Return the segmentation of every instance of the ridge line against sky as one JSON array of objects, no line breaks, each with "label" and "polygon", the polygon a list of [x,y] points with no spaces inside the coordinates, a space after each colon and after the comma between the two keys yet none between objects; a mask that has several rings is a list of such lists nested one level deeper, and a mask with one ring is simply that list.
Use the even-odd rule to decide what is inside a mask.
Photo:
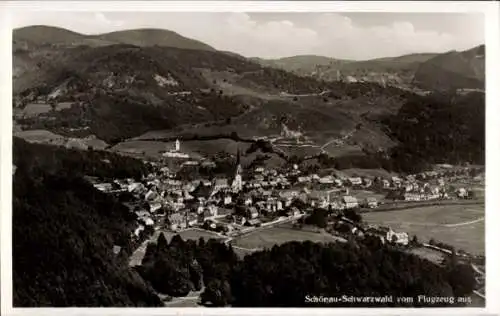
[{"label": "ridge line against sky", "polygon": [[28,12],[13,17],[13,27],[18,28],[33,25],[44,25],[63,28],[86,35],[94,35],[117,31],[150,28],[170,30],[182,36],[203,42],[221,51],[230,51],[248,57],[273,58],[283,58],[299,55],[312,55],[351,60],[367,60],[386,57],[394,57],[417,53],[445,53],[453,50],[463,51],[485,43],[483,14],[473,13],[390,13],[386,12],[322,13],[294,13],[268,12],[264,13],[218,12],[143,12],[139,13],[125,12],[54,12],[46,11]]}]

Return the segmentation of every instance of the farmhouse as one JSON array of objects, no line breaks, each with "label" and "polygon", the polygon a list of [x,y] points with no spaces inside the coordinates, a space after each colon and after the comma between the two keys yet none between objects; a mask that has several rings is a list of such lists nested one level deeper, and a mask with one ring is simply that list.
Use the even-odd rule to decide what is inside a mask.
[{"label": "farmhouse", "polygon": [[358,202],[356,198],[352,196],[343,196],[342,199],[343,206],[348,209],[350,208],[354,208],[358,207]]},{"label": "farmhouse", "polygon": [[365,203],[368,208],[373,208],[371,209],[378,207],[378,202],[376,198],[372,197],[368,197],[368,199],[367,197]]},{"label": "farmhouse", "polygon": [[353,186],[362,185],[362,179],[359,177],[353,177],[348,179],[349,183]]},{"label": "farmhouse", "polygon": [[408,245],[409,241],[409,238],[407,233],[405,232],[397,233],[390,229],[387,233],[386,238],[388,242],[391,242],[397,244]]}]

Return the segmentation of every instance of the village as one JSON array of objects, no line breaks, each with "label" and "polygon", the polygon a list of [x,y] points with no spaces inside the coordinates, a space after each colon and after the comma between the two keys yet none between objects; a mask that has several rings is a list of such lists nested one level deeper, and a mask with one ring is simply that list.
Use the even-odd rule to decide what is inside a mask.
[{"label": "village", "polygon": [[[363,212],[381,211],[385,208],[415,203],[474,198],[474,191],[464,185],[452,187],[446,182],[470,177],[470,169],[466,168],[450,173],[432,171],[404,177],[393,177],[389,179],[360,177],[340,177],[333,175],[304,174],[297,165],[280,170],[257,167],[252,170],[242,170],[239,150],[232,178],[217,177],[210,179],[181,180],[169,168],[155,162],[156,171],[141,179],[115,179],[109,182],[103,182],[96,179],[90,179],[96,188],[107,193],[121,195],[125,205],[137,216],[137,226],[131,238],[139,239],[143,231],[162,230],[177,232],[191,228],[197,228],[216,232],[226,236],[235,236],[246,233],[254,229],[297,220],[310,214],[315,209],[323,209],[335,215],[344,210],[354,209]],[[395,232],[389,227],[375,227],[371,225],[363,231],[378,234],[385,241],[406,245],[410,241],[407,232]],[[174,148],[167,150],[163,156],[167,159],[177,158],[188,159],[189,155],[182,153],[178,139]],[[199,161],[185,161],[181,166],[198,164]],[[351,232],[355,232],[357,228],[352,226]]]}]

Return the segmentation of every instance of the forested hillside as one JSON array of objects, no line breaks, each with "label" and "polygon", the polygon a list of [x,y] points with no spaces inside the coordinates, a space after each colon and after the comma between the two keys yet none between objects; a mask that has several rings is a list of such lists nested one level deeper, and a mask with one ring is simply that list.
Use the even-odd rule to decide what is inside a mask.
[{"label": "forested hillside", "polygon": [[25,170],[28,174],[42,170],[45,174],[57,174],[61,176],[65,174],[82,177],[88,175],[103,178],[132,178],[139,179],[148,172],[150,167],[139,160],[105,151],[96,151],[92,150],[86,151],[64,148],[66,147],[28,143],[20,138],[14,137],[13,146],[13,163],[19,170]]},{"label": "forested hillside", "polygon": [[411,165],[418,170],[420,166],[431,163],[462,163],[485,164],[485,95],[481,93],[472,93],[464,96],[434,94],[425,98],[418,97],[411,99],[402,107],[397,115],[389,117],[385,122],[394,138],[398,140],[400,145],[394,149],[392,154],[394,159],[398,161],[403,169],[408,169]]},{"label": "forested hillside", "polygon": [[[214,306],[253,307],[294,307],[333,306],[342,307],[426,306],[441,307],[457,305],[444,303],[432,304],[417,301],[416,296],[421,295],[442,297],[466,295],[471,293],[475,282],[472,271],[467,267],[451,261],[444,267],[438,266],[431,262],[381,244],[379,239],[375,237],[359,242],[321,244],[309,242],[291,242],[249,255],[239,261],[230,247],[214,240],[184,241],[177,235],[168,243],[164,237],[160,237],[157,244],[150,244],[147,249],[144,265],[139,268],[142,274],[160,292],[175,296],[184,296],[191,290],[199,290],[204,284],[205,290],[201,296],[202,302]],[[305,295],[330,297],[351,296],[400,296],[415,297],[414,303],[391,302],[383,303],[372,303],[340,302],[329,304],[318,303],[314,304],[305,301]]]},{"label": "forested hillside", "polygon": [[[33,145],[14,139],[14,163],[17,167],[13,180],[13,303],[15,307],[124,306],[160,306],[160,300],[137,273],[129,270],[128,257],[133,247],[130,235],[135,226],[135,215],[112,197],[99,191],[81,177],[84,173],[100,176],[130,176],[139,175],[143,167],[131,159],[119,158],[110,154],[85,153],[42,145]],[[117,170],[110,169],[105,162],[100,162],[104,157],[118,164]],[[121,247],[119,255],[113,252],[113,246]]]},{"label": "forested hillside", "polygon": [[446,163],[453,164],[485,164],[485,95],[481,93],[472,93],[462,96],[451,94],[436,93],[429,96],[409,96],[406,102],[396,114],[384,115],[370,119],[379,121],[383,124],[385,133],[393,139],[396,145],[388,150],[375,152],[366,151],[362,154],[355,154],[336,157],[329,157],[324,154],[317,155],[318,163],[324,167],[333,167],[337,169],[362,168],[369,169],[377,169],[381,168],[386,170],[407,173],[420,172],[429,168],[434,164]]}]

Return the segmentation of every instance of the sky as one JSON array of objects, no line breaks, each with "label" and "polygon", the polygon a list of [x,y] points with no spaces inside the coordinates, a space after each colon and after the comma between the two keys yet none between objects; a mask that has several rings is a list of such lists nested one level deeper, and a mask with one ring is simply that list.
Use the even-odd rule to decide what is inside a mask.
[{"label": "sky", "polygon": [[398,56],[407,54],[428,52],[437,53],[453,50],[465,50],[484,43],[484,16],[478,13],[415,13],[365,12],[335,13],[288,13],[268,12],[264,13],[220,12],[213,13],[207,12],[143,12],[139,13],[127,12],[52,12],[48,11],[24,12],[13,17],[13,28],[34,25],[47,25],[61,27],[84,34],[97,34],[120,30],[140,28],[156,28],[172,30],[186,37],[199,40],[219,50],[231,51],[247,57],[276,58],[298,55],[320,55],[341,59],[364,60],[376,58]]}]

